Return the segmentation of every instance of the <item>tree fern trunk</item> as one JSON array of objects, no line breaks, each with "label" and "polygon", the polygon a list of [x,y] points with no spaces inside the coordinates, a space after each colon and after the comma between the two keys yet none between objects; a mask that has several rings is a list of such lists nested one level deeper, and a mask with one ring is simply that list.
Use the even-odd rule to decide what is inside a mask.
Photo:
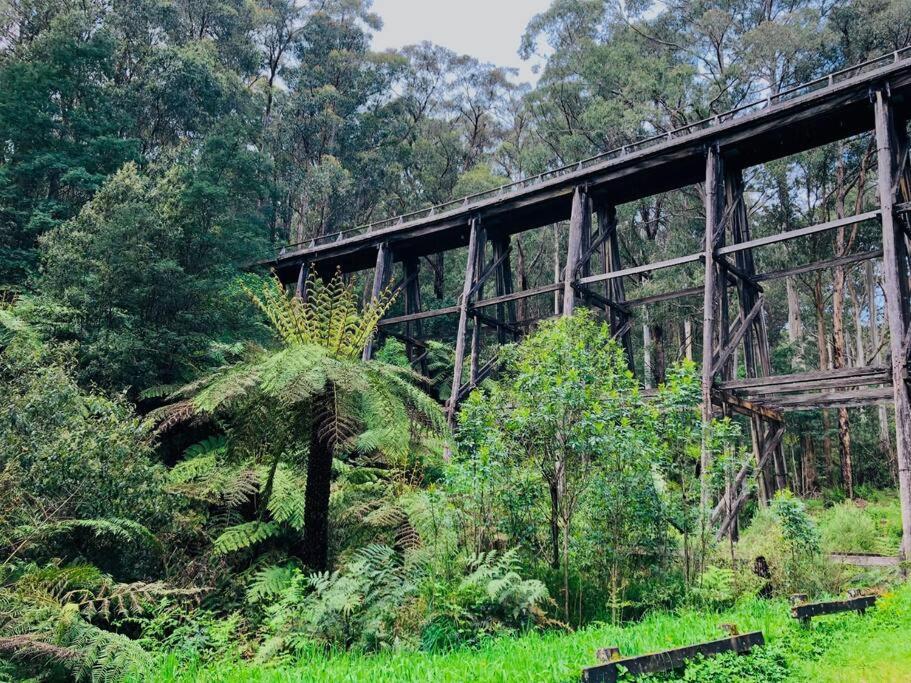
[{"label": "tree fern trunk", "polygon": [[319,430],[314,427],[310,442],[305,495],[303,559],[306,565],[315,571],[325,571],[328,567],[328,540],[329,504],[332,462],[332,451],[328,444],[319,437]]}]

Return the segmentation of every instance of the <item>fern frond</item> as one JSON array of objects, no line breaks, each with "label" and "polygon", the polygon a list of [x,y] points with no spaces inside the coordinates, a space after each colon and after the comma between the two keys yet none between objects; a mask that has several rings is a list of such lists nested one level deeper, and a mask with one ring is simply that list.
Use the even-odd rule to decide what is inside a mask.
[{"label": "fern frond", "polygon": [[254,603],[261,602],[275,597],[287,589],[290,585],[294,576],[300,571],[292,565],[273,565],[260,570],[256,573],[247,590],[247,598],[249,602]]},{"label": "fern frond", "polygon": [[247,549],[279,534],[280,530],[279,524],[272,522],[253,521],[230,527],[224,530],[220,536],[213,541],[213,549],[216,554],[226,554]]}]

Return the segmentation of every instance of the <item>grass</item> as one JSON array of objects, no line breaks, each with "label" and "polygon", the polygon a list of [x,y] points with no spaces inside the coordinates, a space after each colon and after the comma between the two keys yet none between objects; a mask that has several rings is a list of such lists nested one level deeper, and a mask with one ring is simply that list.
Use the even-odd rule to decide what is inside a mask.
[{"label": "grass", "polygon": [[813,515],[820,529],[824,549],[828,552],[842,552],[873,553],[889,555],[897,554],[901,536],[900,506],[895,496],[874,493],[862,503],[862,507],[853,501],[846,501],[821,509],[814,510]]},{"label": "grass", "polygon": [[[369,656],[350,654],[327,655],[317,654],[281,666],[271,667],[239,662],[181,666],[174,657],[164,658],[158,671],[144,674],[143,681],[219,683],[347,682],[360,681],[408,683],[422,681],[497,683],[532,681],[560,683],[579,680],[581,668],[595,663],[595,649],[614,644],[627,656],[720,638],[719,623],[735,623],[741,632],[763,630],[768,648],[748,677],[741,670],[725,669],[726,663],[706,661],[699,668],[698,682],[731,680],[856,681],[887,683],[911,680],[911,648],[906,641],[911,629],[911,585],[881,600],[881,606],[865,615],[845,614],[817,619],[809,630],[791,620],[785,601],[745,600],[724,613],[690,611],[652,614],[640,622],[620,628],[601,624],[571,634],[533,633],[516,638],[498,638],[475,650],[459,650],[449,653],[392,652]],[[761,669],[769,659],[777,660],[773,669]]]}]

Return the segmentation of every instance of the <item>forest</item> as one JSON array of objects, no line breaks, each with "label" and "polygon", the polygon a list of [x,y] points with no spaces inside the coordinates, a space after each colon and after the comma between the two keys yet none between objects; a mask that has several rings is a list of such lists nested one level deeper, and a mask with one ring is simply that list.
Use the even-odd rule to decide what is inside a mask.
[{"label": "forest", "polygon": [[[762,629],[766,644],[748,654],[693,659],[685,668],[637,680],[733,681],[911,681],[911,607],[898,488],[901,462],[892,403],[790,411],[775,469],[756,469],[751,422],[733,414],[704,419],[701,377],[702,294],[636,309],[629,349],[618,343],[600,310],[579,306],[568,316],[555,292],[515,302],[524,334],[482,357],[498,367],[449,414],[456,330],[452,318],[425,319],[426,350],[417,364],[409,338],[380,325],[406,305],[395,286],[372,295],[373,272],[308,274],[303,297],[262,266],[287,247],[495,188],[734,109],[911,44],[911,0],[556,0],[529,20],[517,52],[542,63],[535,85],[521,82],[517,71],[427,42],[379,52],[372,43],[383,24],[369,0],[0,0],[0,681],[577,681],[605,647],[635,656]],[[829,259],[836,265],[763,282],[770,361],[774,375],[889,365],[890,341],[882,260],[851,256],[881,249],[880,227],[859,223],[771,247],[761,255],[764,271]],[[743,181],[752,232],[762,237],[877,209],[877,140],[865,134],[745,170]],[[696,185],[617,206],[617,231],[624,262],[637,265],[704,248],[706,191]],[[512,236],[517,289],[560,283],[566,272],[568,225],[564,221]],[[427,308],[451,306],[462,288],[468,256],[460,250],[421,258],[417,292]],[[625,279],[627,297],[647,298],[672,288],[701,288],[705,268],[697,262]],[[800,622],[790,612],[795,594],[811,601],[875,594],[875,608]],[[707,505],[723,499],[739,471],[752,495],[722,530]],[[895,559],[877,566],[845,563],[847,556]],[[747,372],[742,354],[729,360],[735,377]]]}]

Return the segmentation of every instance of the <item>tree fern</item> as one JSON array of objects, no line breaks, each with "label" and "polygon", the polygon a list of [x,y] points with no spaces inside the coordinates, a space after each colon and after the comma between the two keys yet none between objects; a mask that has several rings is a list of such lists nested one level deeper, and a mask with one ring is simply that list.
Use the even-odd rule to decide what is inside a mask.
[{"label": "tree fern", "polygon": [[254,603],[274,598],[289,587],[297,570],[293,565],[271,565],[256,572],[247,589],[247,599]]},{"label": "tree fern", "polygon": [[304,523],[304,511],[305,503],[303,493],[304,482],[287,466],[279,463],[274,474],[272,489],[268,501],[267,508],[273,520],[277,522],[286,524],[297,530],[302,530]]},{"label": "tree fern", "polygon": [[247,549],[279,534],[281,530],[277,523],[269,522],[253,521],[230,527],[224,530],[221,534],[213,543],[213,550],[218,554],[225,554]]},{"label": "tree fern", "polygon": [[[353,287],[338,275],[326,283],[311,275],[306,300],[286,294],[277,278],[246,286],[248,294],[270,322],[283,347],[276,349],[261,349],[235,365],[224,368],[175,392],[173,412],[163,411],[158,417],[168,426],[181,419],[211,418],[228,427],[230,450],[244,451],[261,462],[293,462],[288,453],[291,443],[308,443],[305,499],[322,506],[331,493],[328,473],[333,458],[382,452],[392,459],[405,460],[416,441],[430,434],[443,434],[446,427],[440,406],[417,386],[420,378],[409,370],[361,359],[362,351],[392,300],[390,289],[359,311]],[[300,529],[308,518],[312,527],[303,531],[314,540],[303,544],[313,567],[325,567],[327,552],[325,524],[329,511],[305,516],[293,496],[286,495],[278,470],[272,469],[263,492],[272,521]],[[262,528],[256,526],[224,534],[215,542],[218,551],[250,545]],[[211,459],[198,462],[199,470],[209,468],[211,479],[217,478]],[[183,477],[198,465],[186,465],[177,474]]]}]

